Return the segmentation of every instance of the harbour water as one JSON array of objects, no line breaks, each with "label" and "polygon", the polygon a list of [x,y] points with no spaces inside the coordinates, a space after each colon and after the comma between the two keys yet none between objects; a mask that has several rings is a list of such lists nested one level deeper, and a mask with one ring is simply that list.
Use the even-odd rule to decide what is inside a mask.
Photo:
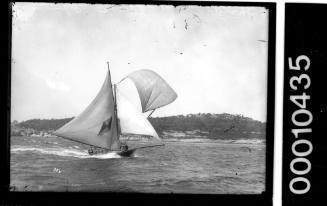
[{"label": "harbour water", "polygon": [[[161,193],[182,193],[247,194],[257,194],[265,191],[265,143],[259,140],[248,140],[232,141],[201,139],[177,139],[165,140],[165,147],[155,147],[137,150],[133,157],[121,157],[114,153],[91,156],[87,153],[87,146],[57,137],[39,137],[11,136],[11,144],[10,183],[12,190],[19,191],[98,191]],[[130,148],[148,143],[140,141],[129,141]]]}]

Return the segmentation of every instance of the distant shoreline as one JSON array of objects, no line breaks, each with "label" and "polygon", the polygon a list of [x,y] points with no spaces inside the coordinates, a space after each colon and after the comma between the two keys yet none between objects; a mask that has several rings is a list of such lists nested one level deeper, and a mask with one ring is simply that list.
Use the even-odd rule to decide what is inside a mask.
[{"label": "distant shoreline", "polygon": [[[201,113],[195,114],[181,115],[165,117],[150,117],[149,120],[157,132],[159,136],[165,139],[171,138],[188,139],[196,138],[217,139],[225,139],[229,140],[236,139],[266,139],[266,124],[242,115],[233,115],[225,113],[221,114]],[[11,125],[11,135],[24,136],[42,136],[49,137],[56,130],[74,118],[70,118],[58,119],[33,119],[21,122],[14,121]]]}]

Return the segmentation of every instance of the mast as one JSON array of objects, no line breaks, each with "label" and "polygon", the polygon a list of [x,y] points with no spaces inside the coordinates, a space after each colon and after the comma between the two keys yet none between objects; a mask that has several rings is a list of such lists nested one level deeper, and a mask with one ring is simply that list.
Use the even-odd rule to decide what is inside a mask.
[{"label": "mast", "polygon": [[[113,84],[114,103],[114,114],[117,122],[116,127],[118,139],[119,139],[120,136],[119,121],[117,109],[117,85],[115,84]],[[110,73],[109,66],[109,62],[107,62],[108,66],[109,73]]]},{"label": "mast", "polygon": [[109,62],[107,62],[107,64],[109,75],[110,75]]},{"label": "mast", "polygon": [[[110,86],[113,87],[113,91],[114,97],[113,95],[114,107],[114,114],[117,122],[116,127],[118,139],[119,139],[120,136],[119,123],[117,108],[117,102],[116,93],[117,89],[116,88],[116,84],[114,84]],[[110,75],[109,62],[107,62],[109,75]]]},{"label": "mast", "polygon": [[118,140],[120,136],[119,121],[117,109],[117,94],[116,96],[117,92],[117,86],[116,84],[112,85],[114,86],[114,107],[115,117],[117,121],[116,128],[117,130]]}]

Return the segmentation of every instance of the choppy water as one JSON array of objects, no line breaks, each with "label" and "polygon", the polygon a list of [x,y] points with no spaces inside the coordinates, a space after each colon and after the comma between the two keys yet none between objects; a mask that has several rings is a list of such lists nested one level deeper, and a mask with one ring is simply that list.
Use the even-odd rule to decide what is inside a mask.
[{"label": "choppy water", "polygon": [[[245,194],[260,193],[265,190],[265,144],[259,141],[249,141],[245,140],[239,141],[199,140],[186,139],[181,141],[173,140],[166,142],[166,147],[157,147],[137,150],[134,157],[124,158],[112,153],[93,156],[88,155],[86,146],[57,137],[11,137],[11,184],[17,191],[109,191],[132,192],[163,193],[194,193]],[[140,145],[140,142],[130,143],[133,145]]]}]

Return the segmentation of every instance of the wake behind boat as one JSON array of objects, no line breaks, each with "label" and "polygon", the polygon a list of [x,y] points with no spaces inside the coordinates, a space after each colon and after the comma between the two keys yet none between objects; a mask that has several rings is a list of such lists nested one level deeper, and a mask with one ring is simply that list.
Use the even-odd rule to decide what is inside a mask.
[{"label": "wake behind boat", "polygon": [[[146,112],[150,112],[149,116],[157,109],[173,102],[177,97],[176,93],[167,83],[163,78],[153,71],[149,70],[138,70],[128,75],[116,84],[112,84],[109,66],[109,62],[107,75],[101,89],[95,98],[87,108],[83,112],[53,133],[57,136],[81,143],[86,144],[91,146],[88,152],[91,155],[112,152],[113,151],[122,156],[130,156],[138,149],[150,147],[164,146],[163,142],[145,115]],[[127,142],[129,140],[123,141],[119,138],[123,135],[144,135],[149,136],[160,144],[145,145],[141,147],[129,148]],[[131,80],[136,88],[141,103],[142,111],[140,111],[129,101],[128,96],[120,88],[120,84],[128,79]]]}]

